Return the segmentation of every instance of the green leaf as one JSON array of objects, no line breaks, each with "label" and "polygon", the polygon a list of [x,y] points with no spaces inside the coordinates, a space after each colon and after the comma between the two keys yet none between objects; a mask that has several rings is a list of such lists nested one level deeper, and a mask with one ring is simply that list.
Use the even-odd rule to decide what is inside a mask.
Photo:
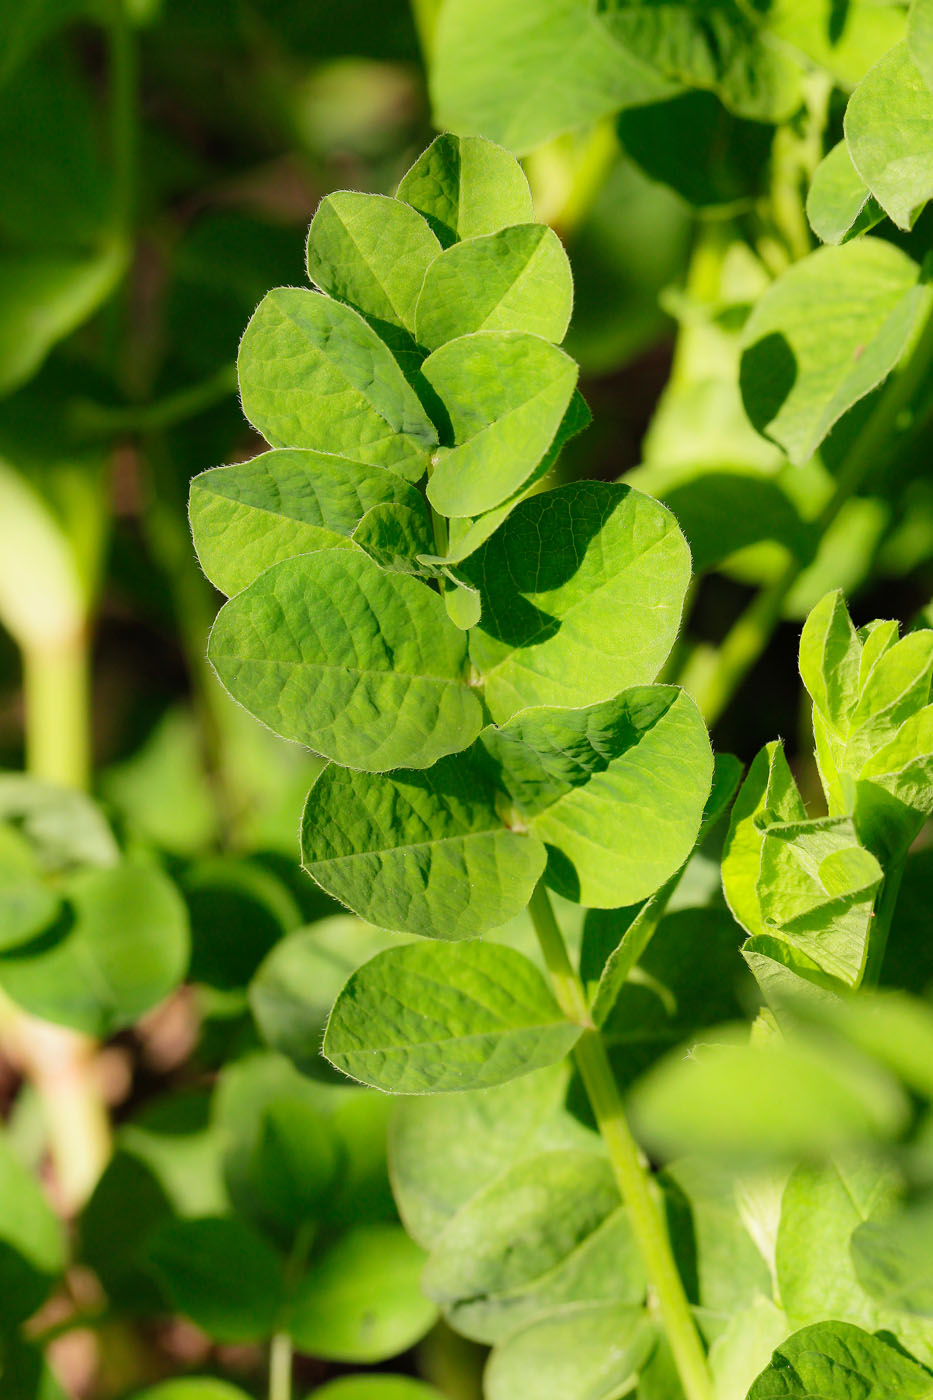
[{"label": "green leaf", "polygon": [[41,867],[27,840],[12,826],[0,825],[0,952],[27,941],[53,920],[59,908],[59,896],[43,882]]},{"label": "green leaf", "polygon": [[815,452],[836,422],[895,368],[927,307],[929,291],[917,286],[918,266],[891,244],[866,237],[839,249],[825,248],[812,253],[783,273],[755,306],[744,330],[740,380],[745,408],[756,429],[781,445],[794,463],[802,464]]},{"label": "green leaf", "polygon": [[424,363],[423,374],[437,392],[449,414],[456,446],[439,449],[426,490],[433,508],[447,516],[477,516],[505,502],[525,485],[554,443],[572,398],[578,373],[574,360],[546,341],[530,334],[498,331],[463,336],[435,351]]},{"label": "green leaf", "polygon": [[379,1362],[408,1350],[431,1328],[436,1316],[436,1308],[421,1292],[420,1279],[425,1256],[397,1225],[360,1226],[350,1231],[317,1260],[295,1290],[289,1311],[288,1329],[299,1351],[328,1360],[366,1364]]},{"label": "green leaf", "polygon": [[631,1392],[640,1371],[657,1344],[657,1331],[642,1308],[609,1303],[564,1307],[513,1333],[495,1348],[485,1374],[485,1394],[488,1400],[512,1400],[519,1394],[526,1400],[552,1400],[556,1394],[563,1400],[614,1400]]},{"label": "green leaf", "polygon": [[54,30],[85,14],[91,7],[88,0],[21,0],[6,0],[0,9],[0,20],[5,38],[2,59],[0,63],[0,84],[5,83],[21,64]]},{"label": "green leaf", "polygon": [[913,62],[922,75],[929,89],[933,92],[933,5],[930,0],[912,0],[908,18],[907,43],[910,56]]},{"label": "green leaf", "polygon": [[507,150],[483,138],[446,133],[437,137],[418,158],[398,186],[397,197],[418,211],[428,223],[444,247],[460,240],[495,233],[506,227],[534,222],[535,215],[528,181],[520,165]]},{"label": "green leaf", "polygon": [[563,1059],[578,1038],[581,1029],[566,1020],[538,970],[521,953],[501,945],[471,941],[463,943],[419,943],[386,950],[358,969],[350,978],[333,1007],[324,1041],[324,1054],[336,1068],[359,1081],[393,1093],[428,1093],[489,1087]]},{"label": "green leaf", "polygon": [[59,875],[83,866],[112,867],[119,861],[119,849],[110,828],[99,806],[85,794],[21,774],[3,773],[0,777],[0,821],[11,823],[22,835],[32,849],[38,865],[48,875]]},{"label": "green leaf", "polygon": [[331,1382],[313,1392],[313,1400],[443,1400],[442,1394],[431,1386],[405,1376],[393,1376],[381,1374],[349,1376]]},{"label": "green leaf", "polygon": [[801,677],[815,705],[836,729],[842,729],[858,700],[862,648],[860,640],[852,624],[842,591],[836,590],[825,596],[808,615],[801,633],[799,659]]},{"label": "green leaf", "polygon": [[753,762],[734,804],[724,850],[722,865],[723,890],[728,904],[736,920],[752,935],[765,933],[765,926],[760,904],[758,885],[765,826],[770,822],[805,820],[806,812],[780,742],[771,742],[760,751]]},{"label": "green leaf", "polygon": [[113,868],[85,870],[70,877],[62,888],[66,915],[58,925],[0,958],[0,984],[13,1001],[36,1016],[104,1038],[135,1021],[175,989],[184,978],[190,953],[186,909],[174,885],[157,867],[128,860]]},{"label": "green leaf", "polygon": [[163,1382],[140,1392],[135,1392],[130,1400],[248,1400],[246,1393],[224,1381],[209,1377],[186,1377]]},{"label": "green leaf", "polygon": [[627,690],[612,701],[578,710],[526,709],[500,729],[486,729],[482,739],[523,826],[549,847],[548,882],[563,896],[588,907],[605,908],[633,904],[655,891],[680,867],[694,846],[712,778],[713,762],[706,728],[693,699],[674,687],[651,686]]},{"label": "green leaf", "polygon": [[454,580],[453,585],[446,588],[444,594],[445,607],[451,620],[460,630],[467,631],[479,622],[481,615],[481,600],[477,590]]},{"label": "green leaf", "polygon": [[576,482],[520,502],[490,540],[464,564],[463,577],[482,592],[482,618],[470,638],[470,656],[485,682],[485,697],[494,721],[501,724],[522,709],[537,705],[584,706],[613,698],[620,690],[652,681],[668,655],[677,633],[690,571],[689,551],[672,515],[657,502],[625,486],[598,482]]},{"label": "green leaf", "polygon": [[399,938],[347,916],[338,915],[297,931],[280,940],[271,950],[249,985],[250,1008],[266,1044],[293,1060],[302,1073],[317,1077],[332,1076],[320,1053],[327,1017],[336,998],[350,975],[364,962]]},{"label": "green leaf", "polygon": [[449,940],[471,938],[500,926],[525,908],[545,863],[545,852],[537,839],[507,829],[496,812],[494,787],[469,756],[443,759],[425,772],[399,772],[377,778],[333,767],[326,768],[310,790],[302,822],[302,865],[320,886],[359,915],[378,926]]},{"label": "green leaf", "polygon": [[240,344],[238,367],[242,406],[248,418],[273,447],[296,447],[346,456],[371,465],[385,467],[412,482],[420,479],[437,440],[435,429],[389,349],[362,317],[349,307],[313,291],[283,287],[268,293],[251,319]]},{"label": "green leaf", "polygon": [[856,1275],[865,1291],[892,1309],[933,1317],[933,1204],[926,1198],[889,1219],[863,1222],[854,1232],[850,1243]]},{"label": "green leaf", "polygon": [[496,0],[446,0],[438,19],[430,77],[434,125],[463,133],[481,133],[522,155],[557,134],[586,126],[624,105],[655,101],[669,94],[673,87],[616,46],[596,19],[587,0],[538,0],[533,10],[520,6],[503,6]]},{"label": "green leaf", "polygon": [[924,205],[933,195],[933,170],[928,156],[933,137],[933,94],[916,67],[906,44],[897,44],[878,61],[852,95],[845,114],[845,136],[854,167],[875,198],[894,223],[902,229],[911,229]]},{"label": "green leaf", "polygon": [[283,1300],[282,1266],[276,1254],[257,1232],[235,1218],[205,1218],[170,1221],[156,1231],[147,1247],[147,1263],[177,1309],[219,1342],[235,1343],[266,1340],[276,1329]]},{"label": "green leaf", "polygon": [[370,771],[406,766],[428,767],[440,756],[466,748],[478,733],[482,719],[480,700],[465,680],[466,638],[448,619],[440,595],[415,578],[387,573],[360,550],[326,550],[286,560],[269,569],[221,609],[211,634],[207,653],[219,677],[236,700],[276,732],[342,764]]},{"label": "green leaf", "polygon": [[470,1199],[518,1162],[547,1150],[593,1148],[599,1140],[564,1107],[571,1067],[566,1062],[538,1070],[496,1087],[440,1096],[414,1096],[398,1101],[391,1121],[389,1146],[395,1199],[407,1230],[424,1248],[432,1248],[448,1220]]},{"label": "green leaf", "polygon": [[564,338],[570,319],[573,296],[572,274],[567,256],[557,235],[546,225],[531,223],[505,228],[496,233],[471,238],[450,246],[428,267],[416,309],[416,339],[431,351],[455,338],[479,331],[523,331],[557,344]]},{"label": "green leaf", "polygon": [[191,484],[189,515],[196,548],[203,570],[218,589],[230,597],[253,582],[263,570],[285,559],[325,548],[347,548],[362,519],[375,507],[391,503],[422,511],[420,493],[389,471],[333,455],[301,450],[278,450],[262,454],[247,462],[211,469],[198,475]]},{"label": "green leaf", "polygon": [[432,529],[424,499],[419,493],[413,493],[414,499],[404,504],[391,502],[376,505],[367,511],[353,531],[353,541],[386,571],[424,575],[427,571],[417,560],[433,547]]},{"label": "green leaf", "polygon": [[855,169],[845,141],[840,141],[824,157],[814,172],[807,195],[806,210],[810,226],[823,243],[834,245],[845,243],[874,226],[884,217],[884,213]]},{"label": "green leaf", "polygon": [[374,194],[340,191],[323,198],[310,225],[307,247],[308,272],[312,282],[324,292],[356,309],[378,332],[386,325],[415,334],[415,308],[428,267],[441,251],[440,243],[419,213],[407,203]]},{"label": "green leaf", "polygon": [[19,1161],[6,1137],[0,1135],[0,1303],[5,1323],[9,1327],[26,1319],[45,1301],[66,1263],[65,1241],[61,1223],[53,1212],[32,1173]]},{"label": "green leaf", "polygon": [[881,54],[904,37],[905,19],[901,6],[873,0],[848,0],[844,10],[833,0],[772,0],[765,12],[764,23],[777,40],[791,45],[819,68],[827,70],[843,88],[850,89],[856,85]]},{"label": "green leaf", "polygon": [[800,102],[800,69],[783,45],[775,44],[765,32],[760,34],[748,11],[735,0],[633,0],[598,0],[597,9],[612,35],[635,56],[657,70],[664,77],[691,87],[713,90],[726,107],[738,115],[760,121],[780,122],[789,118]]},{"label": "green leaf", "polygon": [[559,1306],[589,1302],[642,1303],[645,1284],[633,1236],[608,1161],[593,1152],[565,1151],[544,1153],[519,1162],[464,1205],[440,1233],[424,1271],[424,1288],[440,1305],[457,1332],[491,1344]]},{"label": "green leaf", "polygon": [[823,1156],[848,1143],[863,1143],[874,1138],[889,1139],[902,1129],[907,1105],[896,1082],[865,1059],[800,1038],[784,1041],[777,1037],[755,1045],[749,1044],[747,1026],[730,1033],[723,1027],[717,1034],[717,1044],[697,1045],[687,1057],[682,1048],[666,1057],[641,1080],[632,1097],[632,1111],[643,1139],[666,1155],[694,1151],[730,1158],[791,1160],[802,1155]]},{"label": "green leaf", "polygon": [[915,1400],[927,1400],[931,1392],[930,1374],[900,1349],[854,1326],[841,1322],[819,1322],[796,1333],[775,1350],[771,1364],[754,1383],[747,1400],[775,1400],[779,1397],[797,1397],[802,1400],[817,1396],[822,1400]]},{"label": "green leaf", "polygon": [[252,1166],[252,1176],[262,1203],[264,1220],[283,1233],[286,1243],[291,1241],[298,1226],[326,1214],[327,1194],[333,1187],[341,1163],[339,1145],[326,1117],[303,1100],[296,1097],[271,1100],[263,1114]]}]

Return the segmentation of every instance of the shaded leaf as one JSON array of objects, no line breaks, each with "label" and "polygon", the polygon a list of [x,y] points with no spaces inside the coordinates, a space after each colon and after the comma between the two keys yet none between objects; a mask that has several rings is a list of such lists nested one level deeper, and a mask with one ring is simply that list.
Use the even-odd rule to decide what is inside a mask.
[{"label": "shaded leaf", "polygon": [[489,1400],[511,1400],[519,1393],[527,1400],[549,1400],[557,1393],[565,1400],[612,1400],[631,1391],[641,1369],[658,1343],[656,1329],[642,1308],[611,1303],[589,1304],[563,1308],[517,1331],[495,1348],[485,1375],[485,1393]]},{"label": "shaded leaf", "polygon": [[264,1340],[276,1330],[283,1299],[282,1269],[278,1257],[258,1233],[236,1218],[205,1218],[169,1221],[154,1233],[147,1250],[148,1264],[178,1310],[218,1341],[231,1343]]},{"label": "shaded leaf", "polygon": [[884,217],[884,213],[856,170],[845,141],[840,141],[827,153],[814,172],[807,195],[806,210],[810,226],[822,242],[835,245],[847,242],[877,224]]},{"label": "shaded leaf", "polygon": [[906,44],[897,44],[878,61],[852,95],[845,114],[845,135],[853,164],[875,199],[898,227],[910,230],[926,202],[933,196],[933,168],[929,156],[933,135],[933,94],[916,67]]}]

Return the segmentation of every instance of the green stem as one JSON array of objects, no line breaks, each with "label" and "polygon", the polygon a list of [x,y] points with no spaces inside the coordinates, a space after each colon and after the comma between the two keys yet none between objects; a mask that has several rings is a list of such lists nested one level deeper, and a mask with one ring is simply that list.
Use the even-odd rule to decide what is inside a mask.
[{"label": "green stem", "polygon": [[663,1212],[650,1177],[629,1127],[603,1040],[592,1023],[582,984],[571,963],[544,884],[539,882],[530,902],[529,910],[559,1004],[567,1017],[584,1028],[574,1053],[641,1256],[687,1400],[713,1400],[713,1390],[702,1345],[671,1247]]},{"label": "green stem", "polygon": [[[715,667],[704,676],[688,664],[680,683],[696,697],[708,725],[712,726],[725,710],[747,674],[764,651],[781,618],[786,599],[808,561],[792,557],[779,577],[768,587],[762,590],[737,620],[718,649]],[[868,473],[891,454],[891,440],[896,434],[897,422],[922,382],[933,356],[933,307],[903,368],[891,378],[864,430],[859,435],[841,465],[834,491],[812,526],[816,548],[848,500],[863,483]]]},{"label": "green stem", "polygon": [[269,1377],[268,1400],[291,1400],[292,1392],[292,1364],[293,1352],[291,1338],[287,1332],[281,1331],[273,1335],[270,1343],[269,1358]]},{"label": "green stem", "polygon": [[88,638],[84,627],[72,634],[23,647],[23,672],[25,723],[26,767],[33,777],[70,787],[87,788],[90,776],[90,750],[89,717],[90,708]]},{"label": "green stem", "polygon": [[89,400],[75,400],[70,407],[70,428],[80,439],[105,439],[121,435],[144,435],[169,429],[194,417],[235,394],[237,386],[236,366],[228,365],[199,383],[178,391],[152,403],[110,406],[95,403]]}]

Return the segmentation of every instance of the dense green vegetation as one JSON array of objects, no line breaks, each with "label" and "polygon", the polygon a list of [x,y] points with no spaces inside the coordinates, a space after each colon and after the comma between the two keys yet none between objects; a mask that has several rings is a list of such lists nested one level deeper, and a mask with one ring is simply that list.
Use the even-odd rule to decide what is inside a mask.
[{"label": "dense green vegetation", "polygon": [[0,413],[0,1032],[7,1111],[0,1147],[0,1391],[6,1400],[480,1400],[898,1399],[933,1395],[933,1026],[928,819],[933,813],[933,291],[933,4],[879,1],[425,0],[379,8],[217,0],[1,4]]}]

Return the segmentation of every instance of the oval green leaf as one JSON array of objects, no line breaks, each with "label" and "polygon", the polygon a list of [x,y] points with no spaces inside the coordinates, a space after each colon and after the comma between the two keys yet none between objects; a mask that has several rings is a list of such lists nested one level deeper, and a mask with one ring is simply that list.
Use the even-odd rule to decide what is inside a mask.
[{"label": "oval green leaf", "polygon": [[902,43],[889,50],[867,74],[850,99],[845,116],[845,136],[854,167],[879,204],[899,228],[910,230],[927,201],[933,197],[933,162],[929,156],[933,142],[933,94],[911,57],[907,44]]},{"label": "oval green leaf", "polygon": [[419,212],[431,227],[444,247],[460,240],[494,233],[505,227],[533,222],[535,217],[530,188],[524,172],[516,159],[502,147],[481,137],[443,133],[426,149],[399,183],[396,197]]}]

